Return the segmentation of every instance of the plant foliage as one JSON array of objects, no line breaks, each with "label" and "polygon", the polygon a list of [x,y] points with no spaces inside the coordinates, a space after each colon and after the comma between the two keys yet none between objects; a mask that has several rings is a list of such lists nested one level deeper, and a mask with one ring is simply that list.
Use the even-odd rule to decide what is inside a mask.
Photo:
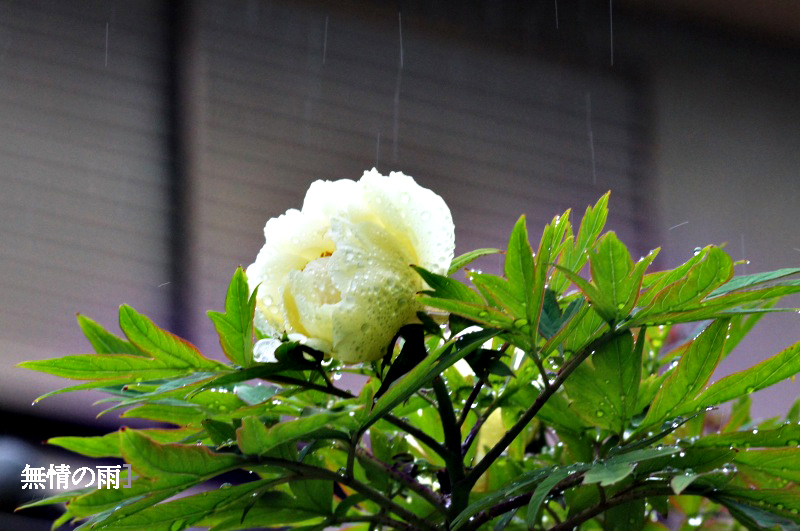
[{"label": "plant foliage", "polygon": [[[545,227],[538,244],[532,248],[524,216],[513,227],[501,276],[467,270],[470,286],[418,268],[428,288],[419,298],[434,313],[449,312],[449,326],[440,325],[428,314],[419,314],[421,324],[404,327],[383,362],[347,367],[285,337],[272,363],[253,360],[255,302],[241,268],[233,275],[223,313],[209,312],[228,363],[212,360],[126,305],[120,309],[119,324],[125,337],[117,337],[82,315],[78,322],[96,353],[22,363],[22,367],[85,382],[53,393],[91,388],[108,393],[107,409],[124,411],[121,416],[170,423],[173,429],[123,429],[101,437],[56,437],[48,442],[92,458],[121,458],[132,467],[132,488],[85,490],[28,504],[67,503],[62,521],[83,521],[79,529],[175,531],[201,525],[217,531],[265,527],[433,530],[518,529],[658,529],[666,515],[728,528],[800,528],[800,405],[784,419],[755,423],[749,417],[749,394],[800,373],[800,342],[750,368],[714,381],[715,368],[761,317],[775,311],[778,298],[800,291],[799,268],[734,277],[734,263],[721,247],[705,246],[674,270],[649,271],[658,249],[635,262],[614,232],[604,232],[608,194],[585,213],[576,233],[567,211]],[[714,407],[733,401],[730,421],[710,434],[705,427]],[[366,381],[357,395],[336,385],[340,375],[360,373]],[[697,333],[684,342],[673,341],[676,324],[697,322]],[[482,255],[500,251],[485,248],[456,259],[451,274]],[[235,485],[219,483],[237,470],[247,471]]]}]

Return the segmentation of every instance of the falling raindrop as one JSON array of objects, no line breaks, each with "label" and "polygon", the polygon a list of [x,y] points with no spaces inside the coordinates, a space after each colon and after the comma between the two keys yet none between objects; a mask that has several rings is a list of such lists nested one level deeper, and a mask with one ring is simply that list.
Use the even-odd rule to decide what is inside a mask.
[{"label": "falling raindrop", "polygon": [[609,0],[609,12],[610,34],[610,63],[612,67],[614,64],[614,58],[613,35],[613,0]]},{"label": "falling raindrop", "polygon": [[559,27],[558,6],[558,0],[555,0],[555,20],[556,28],[558,31]]},{"label": "falling raindrop", "polygon": [[587,127],[592,169],[592,183],[596,185],[596,171],[595,154],[592,125],[591,114],[591,97],[590,92],[586,91],[586,105]]},{"label": "falling raindrop", "polygon": [[105,48],[104,67],[106,67],[107,69],[108,63],[108,54],[109,32],[109,24],[110,23],[106,22],[105,29]]},{"label": "falling raindrop", "polygon": [[745,240],[743,232],[740,236],[741,245],[742,259],[744,261],[742,269],[742,274],[746,275],[747,273],[747,267],[746,267],[749,262],[746,258],[745,244]]},{"label": "falling raindrop", "polygon": [[381,134],[380,129],[377,133],[376,144],[376,149],[375,166],[376,170],[379,166],[380,154],[380,146]]},{"label": "falling raindrop", "polygon": [[402,17],[400,12],[398,12],[399,34],[400,53],[399,58],[399,66],[402,71],[404,64],[404,50],[403,46],[402,23]]},{"label": "falling raindrop", "polygon": [[327,48],[328,30],[329,18],[327,15],[325,18],[324,30],[323,45],[322,65],[326,65]]},{"label": "falling raindrop", "polygon": [[672,230],[680,227],[685,225],[689,223],[689,221],[688,220],[673,226],[668,229],[669,230],[671,231]]}]

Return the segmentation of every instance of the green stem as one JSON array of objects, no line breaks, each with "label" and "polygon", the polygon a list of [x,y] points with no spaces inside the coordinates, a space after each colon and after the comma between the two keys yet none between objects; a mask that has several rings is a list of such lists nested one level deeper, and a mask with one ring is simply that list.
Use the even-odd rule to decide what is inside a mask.
[{"label": "green stem", "polygon": [[542,379],[545,389],[549,388],[551,384],[550,383],[545,369],[543,365],[542,361],[536,351],[531,351],[530,355],[538,369]]},{"label": "green stem", "polygon": [[[594,517],[616,506],[635,500],[647,497],[667,495],[673,494],[672,488],[666,486],[657,486],[637,489],[631,488],[621,492],[614,496],[605,500],[597,505],[586,509],[574,515],[563,522],[552,527],[550,531],[568,531],[579,528],[581,524]],[[687,489],[686,494],[696,494]]]},{"label": "green stem", "polygon": [[416,528],[411,525],[401,521],[393,519],[389,517],[378,514],[374,515],[366,516],[353,516],[338,518],[332,518],[326,522],[326,525],[333,526],[346,523],[356,523],[360,522],[367,523],[376,523],[388,526],[392,528],[408,531],[414,531]]},{"label": "green stem", "polygon": [[463,481],[465,477],[465,473],[461,451],[461,435],[447,387],[441,377],[437,376],[433,381],[433,387],[436,397],[444,434],[445,446],[451,455],[445,460],[450,481],[452,496],[450,509],[451,515],[457,515],[468,505],[470,489],[463,486]]},{"label": "green stem", "polygon": [[360,438],[361,432],[357,431],[351,435],[350,442],[347,455],[346,470],[346,475],[351,478],[354,477],[354,466],[355,456]]},{"label": "green stem", "polygon": [[437,529],[421,518],[391,500],[378,491],[359,481],[354,478],[339,474],[326,469],[281,458],[261,457],[256,459],[256,464],[282,468],[300,475],[308,479],[320,479],[338,482],[354,490],[366,498],[371,500],[386,510],[395,514],[414,526],[414,529],[418,529],[430,531]]},{"label": "green stem", "polygon": [[555,379],[550,385],[545,387],[533,403],[520,418],[487,453],[466,477],[465,482],[471,489],[480,477],[509,446],[536,415],[553,394],[557,391],[574,370],[597,349],[604,345],[622,332],[610,330],[602,335],[587,346],[567,362],[558,373]]},{"label": "green stem", "polygon": [[364,449],[357,449],[357,457],[368,460],[378,467],[382,468],[386,473],[403,486],[414,492],[433,506],[436,510],[445,515],[448,512],[444,506],[442,497],[431,489],[421,484],[409,475],[388,465]]},{"label": "green stem", "polygon": [[463,425],[467,417],[485,382],[483,378],[479,378],[477,382],[472,389],[470,394],[464,404],[461,411],[457,424],[459,428]]},{"label": "green stem", "polygon": [[[449,458],[449,451],[444,446],[421,430],[392,415],[385,415],[383,419],[412,436],[430,448],[441,457],[446,460]],[[272,375],[261,379],[278,383],[290,385],[296,385],[305,389],[318,391],[326,393],[342,398],[356,398],[353,394],[333,386],[327,387],[298,379],[279,375]]]},{"label": "green stem", "polygon": [[446,461],[451,458],[451,452],[432,437],[421,430],[411,425],[405,421],[392,415],[385,415],[383,419],[398,428],[404,431],[415,438],[420,442],[426,445]]}]

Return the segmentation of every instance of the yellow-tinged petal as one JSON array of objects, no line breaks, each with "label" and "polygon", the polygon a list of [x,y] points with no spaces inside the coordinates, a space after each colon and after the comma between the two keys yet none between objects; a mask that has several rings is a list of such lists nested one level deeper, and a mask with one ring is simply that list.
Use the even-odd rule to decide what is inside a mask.
[{"label": "yellow-tinged petal", "polygon": [[258,285],[256,326],[269,335],[300,334],[336,358],[349,364],[381,358],[399,328],[414,320],[418,305],[415,294],[424,287],[422,280],[409,266],[414,264],[439,273],[447,272],[454,250],[454,229],[449,210],[438,195],[416,184],[412,178],[399,173],[385,177],[373,170],[365,173],[360,181],[316,181],[309,189],[301,211],[293,210],[268,222],[265,228],[266,243],[247,272],[252,290]]}]

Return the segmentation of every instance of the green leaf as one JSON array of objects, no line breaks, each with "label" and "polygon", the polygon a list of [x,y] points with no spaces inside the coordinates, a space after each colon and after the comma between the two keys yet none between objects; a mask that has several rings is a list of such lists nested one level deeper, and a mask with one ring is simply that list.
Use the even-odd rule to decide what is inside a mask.
[{"label": "green leaf", "polygon": [[138,313],[131,306],[123,305],[120,309],[120,327],[131,342],[143,352],[170,367],[183,367],[204,370],[223,370],[229,368],[223,364],[203,357],[195,347],[186,341],[166,331],[159,328],[147,317]]},{"label": "green leaf", "polygon": [[244,462],[239,455],[214,453],[204,446],[174,444],[160,444],[151,438],[136,430],[121,428],[120,433],[120,442],[122,453],[126,461],[131,464],[134,471],[146,478],[159,478],[170,475],[201,479],[212,477],[226,471],[239,466]]},{"label": "green leaf", "polygon": [[455,363],[483,345],[488,340],[497,335],[497,331],[488,330],[469,335],[461,340],[457,349],[452,340],[441,347],[432,352],[414,368],[394,383],[383,396],[377,400],[372,410],[363,422],[359,431],[363,432],[395,407],[409,398],[421,388],[431,383],[434,378]]},{"label": "green leaf", "polygon": [[[532,487],[538,484],[552,473],[555,467],[546,467],[524,473],[516,480],[473,502],[454,519],[451,525],[451,530],[456,531],[470,520],[469,518],[480,512],[506,500],[510,498],[530,491]],[[579,472],[588,468],[588,465],[574,465],[568,469],[573,472]]]},{"label": "green leaf", "polygon": [[133,408],[120,415],[121,418],[137,418],[171,423],[179,425],[190,426],[199,426],[203,419],[207,418],[206,413],[197,405],[186,403],[172,404],[152,403],[148,403]]},{"label": "green leaf", "polygon": [[83,389],[137,381],[147,381],[181,377],[194,373],[195,368],[181,364],[174,366],[161,360],[126,354],[107,354],[101,355],[88,354],[67,356],[43,360],[28,361],[20,363],[19,367],[35,370],[69,379],[88,380],[100,380],[97,384],[86,385],[79,387]]},{"label": "green leaf", "polygon": [[493,248],[481,248],[463,254],[453,259],[447,274],[449,276],[453,275],[456,272],[469,264],[478,258],[488,255],[504,253],[502,250]]},{"label": "green leaf", "polygon": [[513,518],[518,510],[519,509],[515,509],[508,512],[500,518],[494,526],[493,531],[502,531],[506,529],[506,528]]},{"label": "green leaf", "polygon": [[411,267],[417,272],[431,289],[423,292],[427,295],[442,299],[449,299],[477,304],[481,304],[481,299],[479,295],[457,280],[430,272],[420,267],[411,265]]},{"label": "green leaf", "polygon": [[689,410],[714,406],[773,385],[800,372],[800,342],[799,342],[770,358],[748,369],[735,373],[723,378],[710,386],[694,400],[688,403],[681,410]]},{"label": "green leaf", "polygon": [[600,290],[594,285],[580,276],[576,273],[557,264],[556,269],[572,282],[586,297],[591,303],[594,310],[605,322],[611,322],[615,320],[617,311],[610,296]]},{"label": "green leaf", "polygon": [[583,483],[586,484],[598,483],[602,486],[609,486],[621,481],[630,475],[633,471],[635,467],[635,463],[614,463],[605,462],[588,470],[584,476]]},{"label": "green leaf", "polygon": [[[329,480],[310,480],[306,481],[293,481],[289,483],[292,492],[298,500],[298,505],[309,509],[309,511],[319,514],[331,514],[332,510],[333,490],[333,482]],[[305,460],[307,464],[325,467],[321,459],[314,456],[308,456]]]},{"label": "green leaf", "polygon": [[738,465],[745,465],[766,473],[795,482],[800,482],[800,448],[796,446],[781,448],[749,449],[738,453],[733,461]]},{"label": "green leaf", "polygon": [[597,350],[589,360],[579,365],[564,385],[571,402],[571,408],[589,423],[621,433],[631,418],[636,413],[637,395],[641,376],[642,340],[635,349],[632,336],[628,331],[616,337]]},{"label": "green leaf", "polygon": [[645,499],[639,499],[613,507],[605,512],[605,518],[603,524],[603,531],[621,531],[640,530],[645,529],[644,525],[647,512],[646,513]]},{"label": "green leaf", "polygon": [[539,518],[539,511],[543,502],[551,490],[560,482],[575,472],[569,468],[559,468],[553,470],[546,478],[537,485],[527,506],[526,523],[529,529],[533,529],[537,523]]},{"label": "green leaf", "polygon": [[[242,522],[243,511],[252,498],[252,494],[260,494],[273,480],[261,480],[221,489],[214,489],[149,507],[107,525],[102,522],[94,528],[99,529],[127,530],[178,531],[195,525],[202,526],[226,522],[233,523],[234,518],[237,524]],[[297,501],[284,493],[276,491],[259,497],[244,519],[248,527],[255,525],[281,525],[307,520],[318,515],[298,506]]]},{"label": "green leaf", "polygon": [[[718,247],[708,246],[701,253],[702,258],[690,267],[684,276],[678,278],[658,291],[652,301],[636,315],[639,318],[650,315],[679,310],[697,302],[712,291],[730,279],[733,274],[733,263],[729,256]],[[660,285],[650,289],[652,290],[659,289]]]},{"label": "green leaf", "polygon": [[[771,530],[774,526],[779,526],[783,529],[796,529],[800,519],[800,492],[796,489],[756,489],[728,487],[709,496],[713,500],[725,505],[737,519],[746,524],[748,520]],[[748,519],[739,518],[743,513]]]},{"label": "green leaf", "polygon": [[645,270],[657,255],[657,250],[651,253],[634,265],[627,248],[616,236],[614,232],[608,232],[600,238],[589,257],[592,278],[592,282],[603,295],[603,300],[609,307],[603,308],[603,312],[612,315],[614,320],[619,320],[628,315],[635,305]]},{"label": "green leaf", "polygon": [[696,448],[692,447],[682,448],[671,447],[676,449],[672,454],[658,457],[640,462],[635,471],[636,477],[643,478],[655,473],[674,475],[686,472],[699,473],[710,471],[730,464],[737,452],[729,448]]},{"label": "green leaf", "polygon": [[[731,329],[725,346],[724,357],[726,357],[768,312],[759,312],[761,313],[748,314],[735,316],[731,320]],[[757,309],[767,309],[771,308],[777,303],[778,299],[774,299],[770,301],[762,301],[754,303]]]},{"label": "green leaf", "polygon": [[[588,320],[586,318],[590,311],[590,306],[585,304],[585,299],[581,297],[572,301],[565,311],[561,318],[561,323],[559,328],[553,336],[549,338],[541,349],[542,354],[546,356],[555,350],[559,346],[572,340],[572,344],[576,345],[575,337],[577,334],[573,335],[573,331],[580,326],[587,324]],[[592,309],[590,319],[593,317],[597,318],[595,329],[608,325]],[[574,352],[574,350],[568,349],[565,344],[564,351]]]},{"label": "green leaf", "polygon": [[[167,475],[159,479],[141,478],[132,481],[130,487],[114,489],[96,489],[73,499],[68,506],[69,511],[76,517],[81,518],[97,515],[94,520],[100,520],[104,523],[123,519],[128,515],[142,510],[174,495],[203,481],[202,480],[183,476],[175,476]],[[120,475],[120,485],[124,485],[127,480]]]},{"label": "green leaf", "polygon": [[519,218],[512,231],[509,241],[504,270],[506,276],[514,292],[519,294],[518,298],[529,304],[533,296],[534,274],[534,265],[533,252],[529,242],[525,216]]},{"label": "green leaf", "polygon": [[670,485],[673,491],[676,495],[680,495],[689,485],[695,481],[699,476],[698,474],[690,473],[686,473],[681,475],[675,476],[670,480]]},{"label": "green leaf", "polygon": [[[289,526],[293,529],[308,531],[322,529],[323,515],[311,510],[300,500],[276,490],[263,491],[263,487],[254,486],[249,489],[244,488],[249,484],[229,488],[243,490],[231,492],[226,496],[219,494],[219,490],[203,493],[197,496],[208,496],[209,501],[187,499],[188,508],[179,507],[179,512],[189,512],[198,505],[216,505],[217,509],[212,513],[193,523],[198,526],[206,526],[213,525],[212,530],[217,531],[264,528],[274,529]],[[253,496],[247,492],[258,494],[258,498],[243,518],[244,510],[250,503],[248,499]],[[321,524],[308,527],[300,527],[304,524]]]},{"label": "green leaf", "polygon": [[249,416],[242,419],[242,426],[236,430],[237,435],[238,445],[244,455],[260,455],[281,442],[276,442],[269,437],[268,429],[261,420],[256,417]]},{"label": "green leaf", "polygon": [[[47,441],[48,444],[61,447],[75,453],[94,458],[111,457],[122,458],[120,447],[120,432],[116,431],[102,436],[86,437],[65,436],[52,438]],[[195,433],[197,430],[190,428],[182,429],[149,429],[137,430],[142,434],[159,443],[178,442]]]},{"label": "green leaf", "polygon": [[[610,192],[606,192],[598,201],[594,207],[588,206],[582,219],[578,235],[574,242],[574,246],[565,245],[559,260],[558,264],[565,269],[572,272],[580,271],[588,259],[588,250],[592,248],[605,225],[608,213],[608,203]],[[551,288],[558,293],[563,292],[569,282],[560,269],[554,273],[551,282]]]},{"label": "green leaf", "polygon": [[709,325],[698,337],[694,339],[686,350],[677,366],[665,381],[656,396],[643,422],[642,427],[650,426],[660,422],[670,416],[674,416],[693,411],[685,409],[680,406],[690,401],[703,389],[721,359],[726,338],[729,328],[729,320],[718,320]]},{"label": "green leaf", "polygon": [[800,445],[800,425],[792,423],[783,425],[777,429],[767,430],[747,431],[707,435],[692,442],[692,446],[699,447],[780,447],[784,446],[793,447]]},{"label": "green leaf", "polygon": [[262,421],[255,417],[243,417],[242,425],[237,431],[237,438],[239,446],[243,453],[247,455],[261,455],[281,444],[308,437],[318,430],[337,421],[342,421],[350,412],[340,412],[338,413],[318,413],[297,419],[277,423],[267,429]]},{"label": "green leaf", "polygon": [[72,498],[89,492],[93,492],[96,489],[93,487],[84,487],[86,488],[71,490],[73,491],[62,492],[54,495],[28,502],[14,509],[17,511],[30,508],[58,504],[69,502]]},{"label": "green leaf", "polygon": [[256,303],[256,290],[250,295],[247,277],[240,266],[233,275],[228,290],[225,303],[225,313],[215,312],[208,312],[208,316],[214,324],[220,339],[220,343],[224,353],[234,363],[243,367],[249,367],[253,361],[253,342],[254,338],[253,319]]},{"label": "green leaf", "polygon": [[142,352],[129,342],[122,339],[108,332],[104,328],[94,321],[80,314],[77,317],[78,322],[84,334],[91,344],[97,354],[113,354],[120,353],[143,356]]},{"label": "green leaf", "polygon": [[[549,339],[553,337],[557,332],[562,324],[561,311],[557,295],[553,290],[545,289],[542,310],[539,322],[539,332],[544,338]],[[573,302],[581,300],[576,298]]]},{"label": "green leaf", "polygon": [[519,297],[520,294],[515,292],[508,280],[498,276],[482,273],[470,272],[467,276],[483,296],[486,302],[497,308],[505,311],[518,318],[524,318],[527,314],[524,303]]},{"label": "green leaf", "polygon": [[564,246],[563,240],[565,233],[570,226],[569,221],[569,210],[561,216],[556,216],[551,223],[545,226],[535,258],[535,266],[532,289],[525,292],[526,296],[527,319],[530,327],[531,343],[535,345],[536,341],[535,337],[539,329],[539,324],[548,282],[548,272]]},{"label": "green leaf", "polygon": [[798,529],[794,520],[750,504],[741,502],[741,500],[723,497],[717,500],[728,509],[729,513],[749,530],[794,530]]},{"label": "green leaf", "polygon": [[732,278],[731,280],[713,291],[708,295],[712,297],[725,294],[733,291],[737,291],[757,285],[769,282],[800,273],[800,268],[786,268],[778,270],[747,275]]},{"label": "green leaf", "polygon": [[225,445],[229,445],[231,442],[236,440],[236,432],[234,426],[228,423],[212,419],[204,419],[201,424],[210,439],[218,448]]},{"label": "green leaf", "polygon": [[455,300],[427,297],[422,295],[418,300],[423,304],[459,315],[486,326],[494,328],[503,328],[509,330],[513,329],[514,320],[497,309],[479,304],[468,303]]}]

